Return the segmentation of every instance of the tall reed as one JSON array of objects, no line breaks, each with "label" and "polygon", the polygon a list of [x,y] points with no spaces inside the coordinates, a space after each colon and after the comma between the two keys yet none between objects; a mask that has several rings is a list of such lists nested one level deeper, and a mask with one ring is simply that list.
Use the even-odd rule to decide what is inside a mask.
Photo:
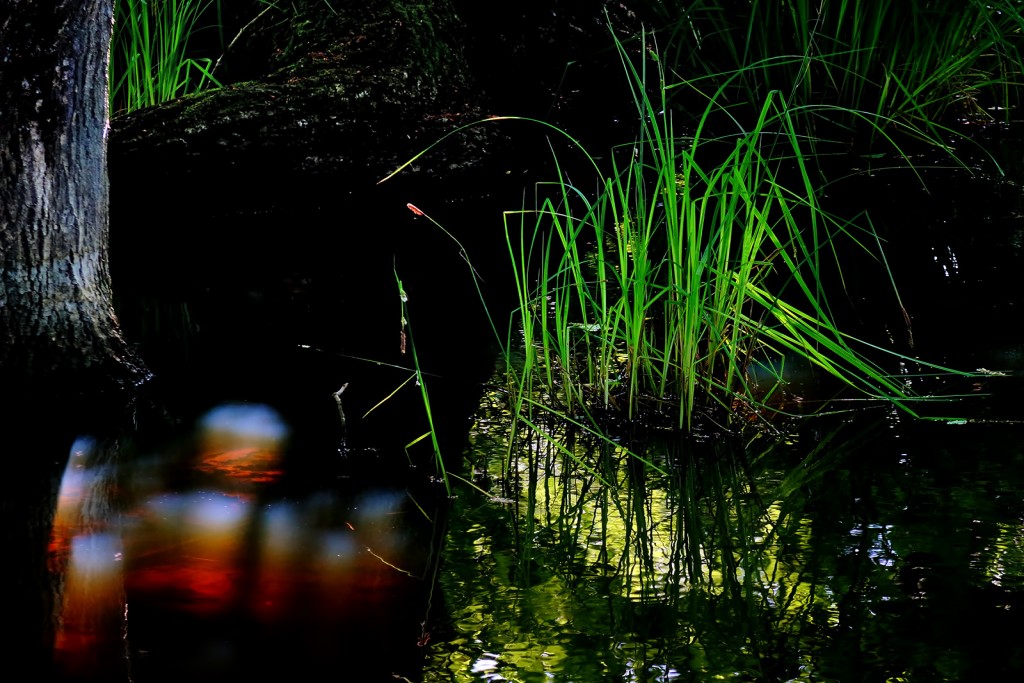
[{"label": "tall reed", "polygon": [[[540,383],[546,396],[559,402],[567,414],[589,404],[623,412],[630,419],[675,407],[678,427],[691,430],[698,412],[717,420],[741,413],[750,416],[767,409],[782,378],[769,385],[752,382],[749,370],[754,362],[777,367],[794,355],[866,398],[890,401],[909,411],[913,397],[906,385],[877,362],[869,349],[837,328],[823,281],[843,266],[837,254],[847,249],[867,249],[878,243],[867,229],[831,215],[821,203],[812,141],[804,131],[804,117],[824,115],[834,107],[791,105],[782,91],[768,91],[752,123],[735,119],[733,132],[711,133],[711,121],[725,109],[718,96],[712,94],[694,128],[677,131],[662,63],[642,45],[639,64],[618,44],[640,122],[636,142],[613,150],[608,173],[599,175],[597,191],[588,193],[570,182],[556,159],[554,184],[539,186],[540,198],[534,208],[506,214],[506,238],[515,266],[521,328],[526,347],[524,362],[510,368],[520,391]],[[873,118],[864,117],[869,126],[881,127]]]},{"label": "tall reed", "polygon": [[[697,418],[734,424],[737,417],[756,420],[779,412],[819,410],[824,403],[784,401],[785,362],[798,358],[832,384],[820,398],[843,386],[856,398],[890,403],[913,414],[918,397],[893,370],[910,361],[930,370],[947,370],[874,347],[842,332],[831,309],[827,282],[842,282],[845,257],[857,250],[889,269],[870,220],[856,221],[833,214],[821,203],[828,181],[818,150],[828,142],[815,132],[822,121],[836,127],[855,124],[915,173],[898,140],[916,136],[942,147],[942,126],[823,102],[801,100],[801,87],[766,90],[755,107],[733,103],[745,80],[757,80],[763,63],[688,80],[679,78],[662,52],[642,35],[635,44],[616,43],[639,123],[634,142],[614,148],[603,169],[576,139],[549,123],[533,121],[567,140],[596,180],[593,188],[576,184],[556,153],[551,182],[537,184],[534,205],[505,213],[504,225],[518,299],[518,314],[513,326],[523,341],[519,355],[509,355],[508,372],[513,413],[528,421],[539,407],[589,419],[594,409],[632,419],[670,414],[676,427],[692,431]],[[690,91],[685,117],[677,108],[679,90]],[[431,149],[433,144],[393,173],[397,173]],[[517,118],[492,116],[485,124]]]},{"label": "tall reed", "polygon": [[111,55],[111,108],[113,112],[126,113],[143,107],[155,105],[218,83],[212,73],[213,59],[190,56],[189,41],[202,26],[199,21],[212,9],[219,18],[222,0],[118,0],[115,4],[115,24]]},{"label": "tall reed", "polygon": [[697,80],[738,73],[742,77],[734,82],[730,101],[762,101],[773,88],[804,102],[829,103],[878,114],[891,119],[910,119],[922,125],[944,116],[982,118],[1005,117],[1011,108],[1020,105],[1022,26],[1022,4],[1017,0],[956,0],[938,3],[925,0],[896,1],[808,0],[732,2],[715,0],[682,3],[671,0],[647,1],[648,10],[662,23],[669,63],[676,72]]}]

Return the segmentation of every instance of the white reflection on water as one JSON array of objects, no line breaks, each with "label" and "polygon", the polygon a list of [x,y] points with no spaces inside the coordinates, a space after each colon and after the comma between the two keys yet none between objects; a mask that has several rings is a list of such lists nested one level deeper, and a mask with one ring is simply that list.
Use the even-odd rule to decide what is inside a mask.
[{"label": "white reflection on water", "polygon": [[195,525],[211,532],[237,532],[240,526],[248,519],[250,512],[250,505],[247,501],[218,492],[206,492],[200,491],[189,495],[185,508],[185,519],[186,523]]},{"label": "white reflection on water", "polygon": [[273,408],[260,404],[237,404],[231,403],[212,408],[198,423],[203,434],[210,437],[218,434],[233,437],[242,442],[248,443],[269,441],[275,443],[281,443],[287,438],[289,431],[287,424]]}]

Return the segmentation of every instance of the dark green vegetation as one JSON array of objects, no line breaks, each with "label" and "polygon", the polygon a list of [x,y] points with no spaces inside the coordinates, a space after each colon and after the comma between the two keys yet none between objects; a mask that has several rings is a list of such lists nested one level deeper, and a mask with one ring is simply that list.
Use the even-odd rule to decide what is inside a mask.
[{"label": "dark green vegetation", "polygon": [[[531,120],[551,138],[554,171],[518,209],[505,212],[506,235],[519,298],[497,387],[482,407],[468,454],[466,483],[478,488],[457,502],[442,585],[452,607],[427,670],[429,680],[964,680],[1013,676],[1024,666],[1024,653],[1008,634],[1021,608],[1018,533],[1019,449],[1013,442],[1019,401],[1007,395],[982,409],[1005,427],[949,435],[950,426],[915,418],[978,410],[956,402],[957,375],[988,386],[992,358],[979,352],[969,374],[953,370],[959,357],[918,331],[898,283],[918,292],[924,287],[887,247],[918,239],[936,224],[922,219],[902,225],[883,195],[928,196],[952,214],[982,212],[943,195],[977,174],[993,197],[1002,172],[985,135],[1016,117],[1020,93],[1020,3],[732,3],[662,3],[664,25],[646,35],[616,37],[624,95],[634,103],[635,135],[608,150],[578,143],[579,122]],[[837,420],[788,420],[837,413]],[[980,630],[976,640],[963,633],[964,623]],[[509,117],[476,125],[508,125]]]},{"label": "dark green vegetation", "polygon": [[[553,178],[536,185],[533,202],[505,214],[505,230],[519,295],[519,311],[506,352],[513,413],[529,420],[535,408],[591,421],[594,410],[644,421],[669,419],[686,431],[700,423],[736,427],[736,420],[813,412],[839,405],[833,399],[890,402],[915,415],[917,402],[938,398],[933,391],[910,389],[903,373],[956,373],[912,357],[913,331],[882,244],[890,238],[876,230],[870,213],[834,202],[857,177],[883,173],[923,181],[921,173],[938,166],[968,168],[953,149],[964,146],[975,127],[1007,119],[1019,99],[1020,3],[995,6],[972,1],[936,8],[930,3],[653,3],[649,8],[663,24],[647,34],[609,39],[621,58],[624,97],[634,102],[635,137],[605,153],[581,146],[568,129],[537,121],[570,142],[555,153]],[[879,276],[892,287],[873,293],[904,315],[907,346],[885,348],[873,330],[850,332],[834,302],[849,297],[848,272],[865,263],[880,264]],[[797,405],[786,385],[786,363],[809,365],[823,383]]]},{"label": "dark green vegetation", "polygon": [[[619,37],[624,89],[635,102],[636,136],[609,151],[558,142],[574,134],[571,120],[553,133],[556,172],[505,222],[521,298],[503,382],[485,401],[472,434],[466,476],[479,490],[457,501],[443,585],[452,602],[444,640],[427,666],[430,680],[840,680],[966,680],[1014,677],[1024,668],[1024,652],[1008,634],[1022,607],[1019,544],[1019,380],[982,406],[955,402],[956,374],[927,362],[1019,371],[1019,337],[1009,357],[983,350],[1008,322],[975,316],[962,325],[952,307],[957,265],[935,254],[947,281],[926,279],[897,256],[909,241],[928,244],[947,219],[967,232],[995,221],[975,197],[996,198],[1002,181],[993,131],[1019,116],[1021,3],[826,3],[656,3],[664,23],[646,36]],[[1019,220],[1002,238],[987,230],[976,258],[995,262],[1003,238],[1019,264]],[[956,427],[916,417],[961,411],[1001,426]],[[950,307],[939,327],[914,325],[925,297]],[[1021,208],[1019,175],[1009,185],[1008,215]],[[972,378],[977,392],[1000,382],[982,369]],[[902,200],[915,207],[934,205],[935,216],[896,208]],[[985,296],[1018,301],[993,281]],[[952,189],[979,176],[980,195]],[[837,419],[785,419],[832,412]]]},{"label": "dark green vegetation", "polygon": [[950,147],[964,132],[948,114],[989,120],[988,110],[1006,111],[1017,98],[1019,15],[972,2],[938,11],[922,3],[902,3],[896,17],[889,3],[751,3],[689,6],[668,28],[618,47],[637,112],[637,139],[615,150],[591,194],[560,176],[528,213],[530,225],[515,225],[510,243],[524,273],[535,272],[539,253],[541,275],[536,290],[524,276],[521,312],[528,358],[517,382],[530,388],[533,368],[569,413],[578,405],[616,406],[633,417],[646,399],[655,413],[677,412],[679,425],[691,429],[698,414],[720,423],[757,414],[819,408],[831,390],[798,407],[787,401],[783,369],[787,360],[808,363],[820,374],[853,388],[857,397],[889,400],[910,411],[917,396],[893,372],[902,358],[882,352],[845,331],[831,301],[844,297],[844,270],[868,258],[883,264],[888,281],[895,282],[868,212],[851,214],[829,204],[828,195],[843,192],[837,181],[863,167],[863,159],[886,158],[908,176],[930,163],[919,155],[923,145],[945,165],[959,164]]},{"label": "dark green vegetation", "polygon": [[[969,125],[1007,119],[1018,102],[1020,15],[1015,1],[992,5],[971,0],[939,8],[930,3],[874,3],[650,2],[641,7],[653,29],[642,35],[609,35],[608,47],[621,58],[622,90],[608,84],[610,96],[634,102],[635,134],[609,151],[583,147],[566,127],[551,132],[564,139],[554,159],[555,175],[536,186],[533,202],[505,215],[505,231],[519,299],[518,334],[505,340],[515,414],[529,415],[529,405],[583,418],[596,410],[635,419],[668,419],[688,431],[698,422],[735,426],[734,418],[818,412],[836,397],[889,401],[914,414],[916,402],[936,396],[910,389],[894,369],[910,361],[918,372],[949,371],[903,355],[913,347],[883,349],[871,330],[849,330],[833,302],[848,296],[846,270],[874,261],[893,288],[883,296],[907,318],[906,338],[914,337],[882,245],[889,237],[876,231],[870,213],[829,202],[853,176],[884,171],[918,178],[926,166],[963,166],[953,149],[970,134]],[[212,58],[186,57],[185,47],[206,4],[125,2],[113,78],[127,109],[215,84]],[[404,4],[396,21],[415,27],[419,42],[434,46],[422,60],[423,81],[451,82],[450,60],[437,53],[437,15],[415,15]],[[786,387],[786,364],[809,364],[825,384],[796,406]],[[324,31],[316,19],[269,4],[265,10],[294,23],[299,37]],[[296,79],[304,73],[301,61],[289,68]],[[287,63],[288,45],[276,51]]]},{"label": "dark green vegetation", "polygon": [[[1014,678],[1024,655],[1010,634],[1022,608],[1020,538],[1019,381],[996,375],[1020,369],[1019,334],[1004,355],[978,350],[1014,324],[1021,238],[1018,219],[1003,237],[979,228],[1022,212],[1018,180],[1001,181],[997,133],[1018,117],[1021,3],[826,2],[647,2],[636,8],[648,30],[635,33],[610,19],[602,59],[616,77],[589,84],[623,123],[595,135],[589,111],[552,114],[500,110],[415,157],[410,165],[452,171],[437,155],[468,129],[548,137],[548,170],[501,219],[477,211],[458,227],[441,218],[439,186],[410,197],[418,237],[448,255],[449,308],[485,303],[504,351],[496,381],[479,414],[465,462],[442,461],[434,425],[449,409],[434,391],[424,289],[410,286],[409,261],[394,266],[398,285],[387,300],[389,346],[397,347],[399,297],[406,380],[377,387],[382,413],[401,392],[421,395],[427,426],[401,441],[408,451],[433,451],[454,506],[439,583],[423,626],[426,680],[735,680],[976,680]],[[343,83],[352,93],[364,81],[328,69],[364,42],[321,50],[268,86],[278,97],[299,78]],[[509,326],[482,286],[497,279],[481,263],[478,237],[492,229],[491,251],[508,251],[515,303]],[[957,296],[957,256],[977,231],[973,279],[983,279],[982,261],[1008,271],[998,283]],[[324,108],[351,105],[359,116],[401,109],[383,96],[371,105],[339,93]],[[904,257],[908,243],[921,245],[930,265],[948,270],[936,281]],[[429,78],[454,62],[431,50],[409,84]],[[406,8],[400,20],[425,39],[441,31]],[[916,418],[949,414],[1003,424],[956,426]],[[951,403],[958,393],[984,393],[997,386],[1011,389],[989,401]],[[294,18],[295,26],[317,36],[313,15]],[[460,321],[442,332],[460,350]],[[192,102],[199,121],[213,95]],[[949,311],[929,326],[924,312]],[[1007,207],[989,207],[1002,192]],[[965,624],[985,643],[968,640]]]},{"label": "dark green vegetation", "polygon": [[949,122],[948,116],[1006,120],[1019,102],[1021,7],[1017,0],[929,2],[915,0],[903,3],[830,1],[819,3],[798,1],[778,3],[755,0],[747,2],[650,2],[665,27],[662,33],[666,59],[677,78],[688,82],[687,88],[709,93],[730,80],[725,96],[730,104],[762,101],[772,89],[781,92],[795,105],[830,104],[927,129]]}]

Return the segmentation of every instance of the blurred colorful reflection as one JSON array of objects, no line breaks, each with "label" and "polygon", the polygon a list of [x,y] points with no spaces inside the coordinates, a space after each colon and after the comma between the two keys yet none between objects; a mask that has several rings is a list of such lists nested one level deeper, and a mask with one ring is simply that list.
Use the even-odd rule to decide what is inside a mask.
[{"label": "blurred colorful reflection", "polygon": [[198,437],[199,457],[196,467],[197,471],[212,476],[221,487],[237,489],[250,485],[268,484],[277,480],[281,477],[280,462],[289,432],[288,426],[276,411],[266,405],[226,404],[213,409],[200,420]]},{"label": "blurred colorful reflection", "polygon": [[213,409],[198,422],[195,452],[188,458],[195,486],[187,490],[161,490],[152,473],[168,469],[148,464],[145,493],[117,512],[114,503],[125,475],[96,457],[96,445],[85,439],[75,446],[64,478],[51,547],[53,567],[65,575],[62,627],[57,644],[65,672],[80,671],[82,679],[98,679],[84,663],[104,652],[110,669],[130,665],[134,680],[207,680],[253,667],[253,657],[312,664],[343,659],[346,641],[358,650],[375,633],[385,633],[396,613],[418,608],[409,595],[422,589],[423,558],[410,553],[404,490],[373,490],[343,497],[329,488],[312,495],[284,499],[270,495],[267,486],[280,479],[288,426],[270,407],[232,404]]},{"label": "blurred colorful reflection", "polygon": [[57,607],[60,615],[55,643],[55,657],[58,668],[74,668],[83,679],[95,678],[112,661],[115,665],[123,659],[120,638],[123,631],[125,607],[122,540],[113,502],[117,493],[114,469],[105,459],[104,449],[92,439],[80,438],[73,444],[60,489],[51,537],[49,558],[51,573],[63,579]]}]

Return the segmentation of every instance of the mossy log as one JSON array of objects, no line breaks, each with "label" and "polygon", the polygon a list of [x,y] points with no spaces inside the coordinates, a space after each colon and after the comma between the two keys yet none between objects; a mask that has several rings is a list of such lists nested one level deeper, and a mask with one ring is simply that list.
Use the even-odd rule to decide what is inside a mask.
[{"label": "mossy log", "polygon": [[[286,197],[300,201],[324,192],[346,191],[351,185],[372,183],[458,124],[483,117],[458,39],[460,26],[448,2],[422,3],[385,0],[338,5],[335,11],[321,0],[297,1],[291,9],[266,12],[244,29],[226,55],[224,66],[229,73],[243,75],[247,79],[114,119],[110,140],[111,180],[119,202],[128,202],[131,195],[174,196],[196,206],[209,197],[219,204],[242,202],[251,210]],[[434,165],[453,171],[474,164],[482,153],[484,131],[469,132],[440,152],[445,158]]]}]

